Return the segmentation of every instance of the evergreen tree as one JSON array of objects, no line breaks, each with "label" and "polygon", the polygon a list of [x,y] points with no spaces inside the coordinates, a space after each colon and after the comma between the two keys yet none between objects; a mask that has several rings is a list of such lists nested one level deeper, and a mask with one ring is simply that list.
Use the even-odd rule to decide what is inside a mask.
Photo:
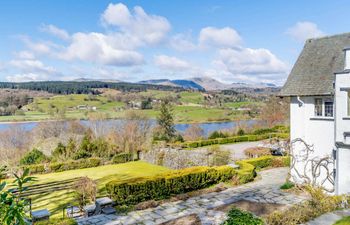
[{"label": "evergreen tree", "polygon": [[157,118],[157,122],[159,126],[160,130],[160,134],[159,135],[161,140],[170,141],[176,136],[176,131],[174,125],[174,118],[173,107],[169,101],[163,101],[161,104],[160,109],[160,113],[158,117]]}]

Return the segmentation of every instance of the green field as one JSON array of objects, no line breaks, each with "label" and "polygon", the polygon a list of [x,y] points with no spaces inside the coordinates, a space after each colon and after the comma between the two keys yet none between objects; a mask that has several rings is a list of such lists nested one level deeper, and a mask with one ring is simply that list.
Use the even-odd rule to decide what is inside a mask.
[{"label": "green field", "polygon": [[[98,186],[98,196],[105,196],[106,194],[104,188],[106,183],[112,180],[118,179],[119,180],[124,180],[132,178],[136,178],[164,173],[171,171],[170,169],[140,161],[135,162],[113,165],[109,165],[91,168],[74,170],[40,175],[34,175],[39,180],[33,184],[43,184],[55,181],[61,181],[86,176],[96,181]],[[55,216],[60,216],[63,208],[64,208],[69,204],[74,204],[73,195],[72,190],[65,190],[61,191],[56,191],[49,194],[35,195],[30,197],[32,198],[33,210],[46,208]]]},{"label": "green field", "polygon": [[[74,94],[70,95],[60,95],[47,98],[35,98],[34,102],[23,107],[24,111],[24,115],[0,116],[0,122],[29,121],[35,121],[55,119],[58,111],[65,109],[64,118],[69,119],[88,119],[93,113],[103,113],[106,119],[125,118],[130,111],[134,111],[134,109],[120,109],[125,107],[125,103],[108,100],[107,96],[91,96],[84,94]],[[241,107],[249,106],[253,104],[259,106],[263,103],[247,102],[237,102],[225,103],[225,107],[205,107],[203,94],[199,92],[195,92],[185,91],[177,93],[168,91],[162,91],[152,90],[138,93],[138,95],[155,99],[160,99],[171,96],[174,97],[179,96],[178,103],[174,108],[175,118],[175,123],[193,123],[208,122],[225,121],[247,119],[251,119],[241,111],[233,110]],[[157,117],[158,113],[157,108],[149,110],[136,110],[141,114],[153,119]],[[83,105],[89,107],[96,107],[96,110],[86,109],[78,109],[77,107]]]}]

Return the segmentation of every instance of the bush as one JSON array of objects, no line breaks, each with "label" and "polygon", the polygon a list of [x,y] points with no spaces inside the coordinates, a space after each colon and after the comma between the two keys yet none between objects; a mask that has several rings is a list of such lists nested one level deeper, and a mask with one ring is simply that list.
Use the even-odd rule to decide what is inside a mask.
[{"label": "bush", "polygon": [[323,214],[339,209],[341,209],[345,199],[343,196],[330,196],[324,193],[322,189],[308,187],[307,190],[311,197],[311,199],[302,203],[298,205],[293,206],[283,211],[275,212],[267,217],[267,224],[272,225],[287,225],[302,224],[315,218]]},{"label": "bush", "polygon": [[148,177],[136,178],[122,181],[118,180],[111,181],[106,184],[106,189],[110,196],[120,205],[137,204],[137,203],[149,200],[157,200],[170,197],[171,195],[184,193],[208,187],[214,184],[227,181],[234,177],[235,177],[239,184],[252,181],[256,175],[255,168],[255,164],[261,168],[270,166],[274,159],[279,157],[270,156],[270,157],[259,158],[251,160],[244,160],[236,162],[240,167],[239,169],[234,169],[230,166],[210,167],[195,167],[179,170],[166,174]]},{"label": "bush", "polygon": [[220,131],[216,131],[212,132],[209,136],[208,139],[213,139],[222,138],[226,138],[227,136],[226,134]]},{"label": "bush", "polygon": [[61,219],[55,218],[51,218],[47,221],[40,221],[35,223],[35,225],[75,225],[79,224],[73,219],[71,218],[65,218]]},{"label": "bush", "polygon": [[135,204],[144,201],[153,199],[154,200],[163,199],[169,197],[174,194],[179,194],[183,193],[208,187],[214,184],[228,180],[237,173],[233,168],[226,166],[222,166],[213,168],[207,167],[193,167],[177,171],[167,174],[149,177],[145,177],[136,179],[131,179],[121,182],[117,180],[107,183],[106,188],[108,192],[118,204]]},{"label": "bush", "polygon": [[290,157],[287,156],[283,157],[265,156],[263,156],[263,157],[244,160],[244,162],[252,165],[257,169],[259,169],[269,167],[285,167],[290,165]]},{"label": "bush", "polygon": [[230,210],[228,214],[228,219],[224,222],[221,224],[226,225],[262,225],[264,224],[263,220],[253,215],[252,213],[240,210],[241,209],[234,208]]},{"label": "bush", "polygon": [[244,151],[245,155],[251,158],[255,158],[268,155],[271,155],[271,152],[269,148],[259,147],[253,147],[251,148],[245,149]]},{"label": "bush", "polygon": [[237,135],[241,136],[245,135],[245,131],[241,128],[240,128],[237,133]]},{"label": "bush", "polygon": [[113,164],[125,163],[131,161],[132,161],[132,154],[130,153],[121,153],[116,155],[115,155],[112,160]]},{"label": "bush", "polygon": [[23,166],[23,168],[27,168],[30,170],[31,174],[39,173],[60,172],[70,170],[87,168],[96,167],[102,165],[102,160],[99,158],[87,158],[89,159],[74,160],[63,162],[50,163],[47,167],[47,169],[45,169],[45,165],[41,164],[31,165],[27,166]]},{"label": "bush", "polygon": [[35,165],[30,165],[22,167],[23,171],[26,168],[28,168],[31,174],[41,174],[46,172],[45,166],[42,164],[37,164]]},{"label": "bush", "polygon": [[42,152],[37,149],[34,148],[32,151],[27,152],[24,156],[20,161],[20,164],[23,165],[28,165],[37,164],[42,162],[46,160],[48,158]]},{"label": "bush", "polygon": [[285,182],[282,186],[281,184],[280,190],[281,189],[285,190],[293,188],[295,186],[294,183],[293,183],[289,181]]}]

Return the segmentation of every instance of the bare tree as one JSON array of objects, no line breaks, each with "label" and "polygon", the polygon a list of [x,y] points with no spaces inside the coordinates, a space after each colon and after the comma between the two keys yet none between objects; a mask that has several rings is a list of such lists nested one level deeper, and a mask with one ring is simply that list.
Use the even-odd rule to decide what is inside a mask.
[{"label": "bare tree", "polygon": [[[334,164],[334,160],[332,156],[328,155],[321,157],[312,157],[312,153],[314,152],[314,146],[307,144],[302,138],[298,138],[291,141],[290,151],[291,159],[291,175],[294,181],[302,179],[305,185],[306,184],[320,187],[324,190],[331,193],[335,191],[334,184],[334,170],[333,172]],[[298,155],[295,151],[296,148],[295,145],[298,145],[299,148]],[[299,169],[296,164],[302,164],[303,166]]]},{"label": "bare tree", "polygon": [[279,123],[284,123],[287,119],[289,115],[289,104],[287,100],[278,98],[278,97],[273,96],[268,99],[268,100],[265,105],[262,109],[261,115],[261,119],[269,126],[271,127]]},{"label": "bare tree", "polygon": [[188,129],[184,132],[184,136],[185,140],[190,141],[194,141],[203,138],[204,134],[204,130],[197,124],[191,124]]},{"label": "bare tree", "polygon": [[106,122],[105,121],[108,117],[108,115],[109,114],[97,112],[99,113],[91,113],[88,115],[89,121],[89,126],[93,134],[94,138],[97,138],[105,136],[108,132],[109,128]]},{"label": "bare tree", "polygon": [[0,133],[0,159],[2,163],[0,164],[10,165],[14,163],[20,159],[21,157],[26,151],[28,147],[31,143],[31,140],[29,132],[24,129],[21,125],[11,125],[10,128]]},{"label": "bare tree", "polygon": [[147,149],[150,143],[151,135],[151,124],[148,118],[138,113],[134,112],[130,112],[127,116],[127,119],[116,127],[114,133],[114,138],[113,138],[118,146],[120,151],[131,153],[133,158],[136,152],[142,151]]}]

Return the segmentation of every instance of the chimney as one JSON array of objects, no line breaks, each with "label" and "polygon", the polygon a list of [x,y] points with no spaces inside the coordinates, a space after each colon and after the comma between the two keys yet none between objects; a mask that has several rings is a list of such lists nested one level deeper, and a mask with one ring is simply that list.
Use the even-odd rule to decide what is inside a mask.
[{"label": "chimney", "polygon": [[350,47],[347,47],[343,49],[344,51],[344,60],[345,58],[344,66],[344,70],[350,70]]}]

